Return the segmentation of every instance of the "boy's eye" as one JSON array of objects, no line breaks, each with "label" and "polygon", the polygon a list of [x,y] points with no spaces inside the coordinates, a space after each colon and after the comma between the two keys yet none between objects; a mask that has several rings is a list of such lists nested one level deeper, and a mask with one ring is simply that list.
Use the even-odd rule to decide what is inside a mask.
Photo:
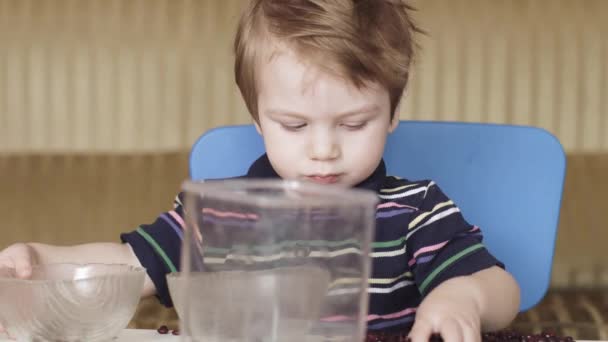
[{"label": "boy's eye", "polygon": [[292,123],[294,124],[281,123],[282,128],[289,131],[297,131],[305,127],[307,125],[304,123]]},{"label": "boy's eye", "polygon": [[350,130],[355,130],[362,129],[368,123],[366,122],[354,122],[350,123],[343,123],[342,126]]}]

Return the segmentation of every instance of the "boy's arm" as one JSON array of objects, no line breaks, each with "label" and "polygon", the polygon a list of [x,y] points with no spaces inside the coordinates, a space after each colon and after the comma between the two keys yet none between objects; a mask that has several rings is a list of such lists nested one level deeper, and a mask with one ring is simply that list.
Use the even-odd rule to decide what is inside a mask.
[{"label": "boy's arm", "polygon": [[430,335],[434,333],[440,333],[445,340],[474,341],[481,341],[480,331],[494,331],[506,328],[519,312],[520,296],[519,286],[511,275],[498,266],[494,266],[477,272],[467,276],[454,277],[443,282],[436,287],[425,297],[417,311],[416,322],[410,334],[413,342],[428,341]]},{"label": "boy's arm", "polygon": [[[481,327],[483,331],[494,331],[502,329],[506,327],[512,322],[519,311],[520,301],[520,288],[513,276],[497,265],[488,269],[479,271],[464,279],[469,281],[473,289],[477,289],[477,291],[473,291],[473,296],[477,298],[480,309]],[[448,286],[457,286],[451,284]]]},{"label": "boy's arm", "polygon": [[464,341],[481,341],[480,330],[494,330],[507,326],[517,313],[520,298],[518,285],[510,275],[502,269],[503,265],[486,249],[482,242],[483,237],[480,229],[467,222],[456,205],[433,182],[429,182],[418,206],[419,210],[408,226],[407,253],[418,288],[423,298],[416,312],[416,319],[410,335],[413,342],[428,341],[430,333],[441,333],[445,340]]},{"label": "boy's arm", "polygon": [[479,311],[480,322],[482,331],[494,331],[502,329],[508,326],[516,316],[519,310],[520,300],[520,290],[518,285],[514,278],[507,272],[497,266],[479,271],[469,276],[458,277],[450,279],[437,286],[425,299],[432,301],[434,296],[438,296],[451,295],[468,297]]},{"label": "boy's arm", "polygon": [[[143,267],[128,243],[93,243],[71,246],[56,246],[37,243],[28,243],[27,245],[31,248],[33,253],[34,263],[107,263],[126,264],[139,267]],[[146,275],[142,296],[148,296],[156,293],[156,288],[147,273]]]}]

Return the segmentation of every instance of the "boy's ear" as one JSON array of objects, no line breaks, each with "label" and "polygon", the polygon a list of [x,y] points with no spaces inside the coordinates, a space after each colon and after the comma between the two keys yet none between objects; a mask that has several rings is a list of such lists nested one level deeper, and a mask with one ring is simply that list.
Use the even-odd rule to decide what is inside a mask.
[{"label": "boy's ear", "polygon": [[392,112],[393,116],[390,123],[389,130],[389,134],[394,132],[397,127],[398,127],[400,120],[400,114],[402,105],[407,93],[404,91],[396,106],[396,107],[393,113]]},{"label": "boy's ear", "polygon": [[254,124],[257,132],[261,135],[262,135],[262,130],[260,125],[259,124],[258,120],[254,120]]},{"label": "boy's ear", "polygon": [[397,107],[397,108],[395,111],[393,118],[392,118],[390,123],[388,132],[391,133],[393,133],[396,128],[398,127],[400,119],[399,114],[399,107]]}]

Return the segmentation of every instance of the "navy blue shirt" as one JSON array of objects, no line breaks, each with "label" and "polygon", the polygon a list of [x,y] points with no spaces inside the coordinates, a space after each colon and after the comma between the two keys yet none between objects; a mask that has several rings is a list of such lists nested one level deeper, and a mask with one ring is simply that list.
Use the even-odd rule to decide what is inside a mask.
[{"label": "navy blue shirt", "polygon": [[[376,228],[372,253],[372,269],[368,290],[369,296],[368,329],[373,330],[397,329],[402,330],[411,328],[417,308],[426,295],[445,280],[459,276],[468,275],[496,265],[504,267],[482,244],[482,236],[480,228],[465,221],[459,209],[439,188],[433,181],[411,181],[387,175],[385,166],[382,161],[373,174],[356,187],[377,192],[379,200],[376,215]],[[184,225],[181,193],[176,197],[173,210],[161,214],[153,223],[140,226],[136,231],[121,234],[121,241],[130,244],[136,255],[155,285],[160,302],[167,306],[172,305],[166,281],[166,274],[180,270],[180,252]],[[279,178],[265,154],[254,162],[244,178]]]}]

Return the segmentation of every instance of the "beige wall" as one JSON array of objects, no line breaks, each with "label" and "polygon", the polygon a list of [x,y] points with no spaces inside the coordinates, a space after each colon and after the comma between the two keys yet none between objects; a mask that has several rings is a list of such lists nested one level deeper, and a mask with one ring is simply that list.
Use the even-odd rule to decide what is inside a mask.
[{"label": "beige wall", "polygon": [[[250,122],[233,81],[230,45],[238,13],[244,1],[238,0],[0,0],[0,153],[62,151],[133,151],[186,150],[201,132],[218,125]],[[608,22],[602,19],[608,11],[608,0],[416,0],[418,21],[430,34],[420,40],[423,47],[401,118],[475,121],[539,125],[558,135],[569,151],[608,151]]]}]

